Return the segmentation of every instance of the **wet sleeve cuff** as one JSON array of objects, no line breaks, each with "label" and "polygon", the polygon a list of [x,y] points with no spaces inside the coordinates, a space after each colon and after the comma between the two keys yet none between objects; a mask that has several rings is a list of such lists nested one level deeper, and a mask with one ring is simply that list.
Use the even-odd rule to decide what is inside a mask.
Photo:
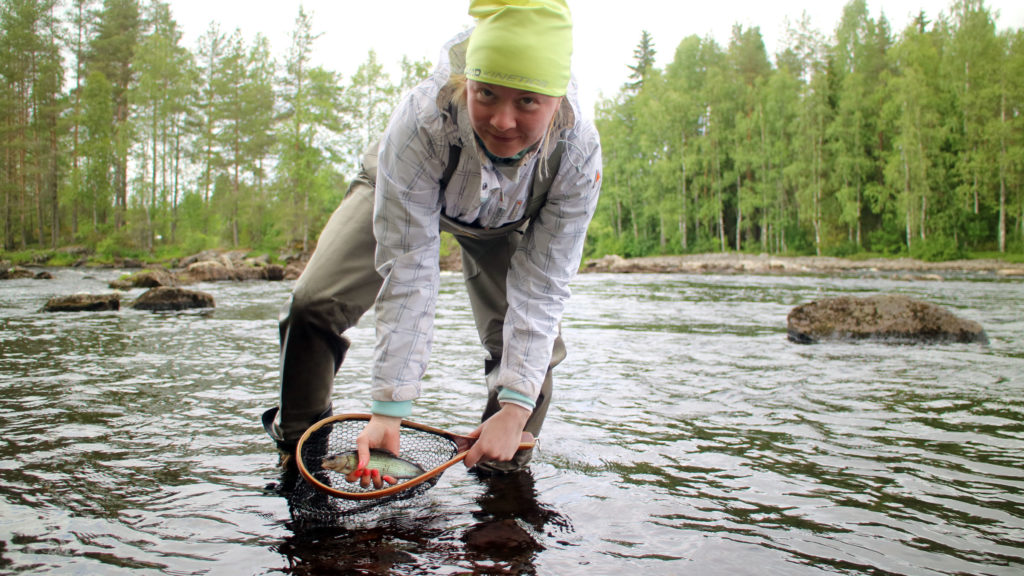
[{"label": "wet sleeve cuff", "polygon": [[532,399],[516,391],[506,388],[502,388],[498,395],[498,399],[499,403],[506,402],[518,405],[532,412],[536,406],[536,402]]},{"label": "wet sleeve cuff", "polygon": [[384,401],[374,400],[370,411],[374,414],[400,418],[408,418],[412,412],[412,401]]}]

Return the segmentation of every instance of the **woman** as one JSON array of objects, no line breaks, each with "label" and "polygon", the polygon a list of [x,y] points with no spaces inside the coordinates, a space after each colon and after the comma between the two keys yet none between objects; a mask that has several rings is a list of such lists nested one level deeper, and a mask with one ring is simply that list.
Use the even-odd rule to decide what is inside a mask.
[{"label": "woman", "polygon": [[282,380],[280,409],[267,412],[264,423],[287,455],[308,426],[330,412],[333,380],[350,343],[342,335],[375,302],[377,339],[372,376],[372,417],[357,440],[361,463],[367,462],[370,447],[399,452],[399,422],[410,414],[429,358],[438,288],[440,231],[450,231],[460,243],[468,292],[481,341],[489,356],[484,365],[490,398],[465,465],[487,471],[508,471],[524,466],[530,455],[515,452],[523,431],[538,436],[552,392],[551,369],[566,356],[559,329],[569,282],[579,267],[587,227],[595,209],[600,188],[601,148],[594,125],[581,117],[571,77],[572,23],[565,0],[471,1],[470,10],[478,25],[447,43],[433,76],[407,94],[394,112],[380,145],[367,152],[361,173],[326,226],[282,318]]}]

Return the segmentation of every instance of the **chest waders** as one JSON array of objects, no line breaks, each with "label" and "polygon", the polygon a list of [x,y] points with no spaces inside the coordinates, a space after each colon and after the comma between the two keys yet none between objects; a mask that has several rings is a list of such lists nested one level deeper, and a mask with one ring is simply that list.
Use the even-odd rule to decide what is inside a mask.
[{"label": "chest waders", "polygon": [[[279,408],[272,408],[264,414],[263,425],[282,451],[291,452],[300,435],[313,423],[331,413],[334,376],[343,361],[350,342],[343,334],[372,306],[383,282],[374,265],[376,243],[373,232],[373,207],[378,145],[374,143],[365,153],[359,175],[350,184],[348,192],[323,229],[314,252],[282,310],[279,322],[281,342],[281,395]],[[484,365],[488,381],[492,380],[501,361],[504,321],[507,308],[506,279],[512,257],[531,219],[541,211],[563,155],[564,143],[557,144],[549,158],[547,174],[542,177],[538,162],[523,219],[493,229],[462,223],[441,214],[440,230],[452,233],[461,246],[464,277],[481,343],[490,355]],[[524,429],[538,437],[551,398],[552,382],[551,369],[565,358],[565,346],[559,334],[555,339],[549,366],[534,410]],[[481,463],[478,467],[495,471],[516,469],[529,462],[530,453],[520,452],[515,463]],[[461,150],[451,146],[447,166],[439,184],[442,194],[456,168]],[[498,410],[497,391],[491,388],[482,421]]]}]

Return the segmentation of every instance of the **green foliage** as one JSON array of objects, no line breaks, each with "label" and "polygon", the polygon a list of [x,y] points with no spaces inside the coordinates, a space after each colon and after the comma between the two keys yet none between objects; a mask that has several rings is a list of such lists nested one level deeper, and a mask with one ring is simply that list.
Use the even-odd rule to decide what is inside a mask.
[{"label": "green foliage", "polygon": [[951,238],[947,237],[941,237],[934,239],[928,239],[914,244],[910,251],[910,257],[930,262],[935,262],[962,259],[967,257],[966,251]]},{"label": "green foliage", "polygon": [[[376,52],[370,49],[366,61],[360,65],[352,77],[351,85],[344,93],[342,100],[344,108],[349,111],[350,123],[344,135],[345,143],[345,158],[350,168],[357,169],[367,146],[379,139],[384,130],[398,94],[398,89],[392,85],[389,76],[384,72],[382,64],[378,62]],[[414,70],[407,69],[408,73],[417,74]]]},{"label": "green foliage", "polygon": [[896,256],[906,253],[906,247],[904,231],[900,229],[898,225],[890,220],[884,225],[874,229],[869,232],[867,245],[870,250],[888,256]]},{"label": "green foliage", "polygon": [[53,253],[46,261],[46,265],[56,267],[61,267],[70,266],[76,263],[80,258],[80,256],[71,253],[58,251]]},{"label": "green foliage", "polygon": [[1024,227],[1024,123],[1017,112],[1024,108],[1024,37],[1018,29],[997,35],[994,19],[982,0],[956,0],[948,15],[932,24],[922,16],[896,36],[884,18],[872,19],[864,0],[849,1],[834,34],[828,37],[812,28],[806,16],[791,26],[782,51],[769,63],[758,28],[735,27],[729,46],[723,50],[714,40],[691,37],[682,40],[665,72],[645,65],[654,41],[646,33],[635,53],[634,82],[598,106],[596,117],[604,149],[605,166],[602,195],[590,234],[588,254],[618,253],[624,256],[677,252],[736,251],[853,256],[867,251],[889,255],[916,255],[926,259],[958,258],[972,250],[1020,250]]},{"label": "green foliage", "polygon": [[119,258],[136,258],[141,259],[147,257],[147,251],[138,248],[136,244],[131,237],[131,233],[127,230],[122,229],[121,231],[112,232],[108,234],[97,244],[95,258],[97,261],[110,263]]},{"label": "green foliage", "polygon": [[855,241],[847,241],[835,245],[828,248],[824,251],[824,255],[833,257],[844,258],[854,256],[861,252],[862,248]]},{"label": "green foliage", "polygon": [[697,254],[704,253],[710,253],[721,252],[721,247],[717,238],[707,237],[700,237],[693,243],[692,252]]},{"label": "green foliage", "polygon": [[216,238],[209,236],[198,231],[190,231],[182,240],[180,244],[183,248],[185,254],[195,254],[207,250],[216,248],[221,245]]},{"label": "green foliage", "polygon": [[441,237],[440,257],[443,259],[449,257],[458,250],[458,241],[454,236],[446,232],[442,232]]},{"label": "green foliage", "polygon": [[1024,246],[1019,241],[1017,246],[1013,246],[1012,249],[1004,253],[996,251],[982,251],[969,253],[969,257],[974,258],[998,260],[1013,264],[1024,264]]},{"label": "green foliage", "polygon": [[[132,0],[75,0],[65,15],[70,41],[62,53],[60,12],[52,0],[15,0],[0,7],[0,199],[0,240],[4,249],[79,242],[96,249],[98,258],[169,257],[221,247],[249,247],[272,254],[296,242],[311,250],[317,233],[340,201],[355,164],[345,146],[363,147],[383,126],[400,93],[428,77],[430,62],[403,59],[401,84],[394,87],[373,53],[347,86],[337,73],[312,64],[316,39],[312,15],[299,8],[290,48],[283,61],[275,60],[268,40],[261,35],[248,42],[240,29],[226,36],[213,24],[192,52],[181,45],[182,35],[167,3]],[[38,126],[13,122],[18,118],[46,120]],[[72,75],[63,95],[59,74]],[[70,56],[68,63],[58,60],[63,52]],[[68,121],[57,126],[62,113]]]},{"label": "green foliage", "polygon": [[56,255],[51,250],[29,249],[26,250],[20,250],[0,252],[0,262],[8,262],[14,266],[38,265],[46,263]]},{"label": "green foliage", "polygon": [[[595,112],[604,152],[602,195],[584,248],[587,257],[733,251],[854,256],[864,252],[938,259],[985,251],[1021,254],[1024,250],[1024,36],[1019,28],[999,32],[983,0],[954,0],[948,13],[932,22],[923,16],[894,35],[884,18],[873,19],[864,0],[851,0],[832,34],[822,34],[805,17],[792,24],[778,54],[768,55],[758,27],[735,26],[727,46],[693,35],[682,40],[664,71],[656,67],[655,39],[645,30],[633,55],[629,83]],[[221,33],[215,24],[190,51],[167,4],[122,0],[74,0],[64,14],[55,0],[9,0],[0,6],[0,238],[4,250],[52,249],[75,242],[95,249],[100,258],[175,256],[217,247],[245,247],[274,254],[286,246],[310,250],[322,225],[336,207],[367,143],[377,138],[400,95],[428,76],[430,64],[403,60],[396,85],[372,51],[350,80],[313,63],[317,38],[312,15],[299,8],[287,56],[277,62],[266,37]]]},{"label": "green foliage", "polygon": [[785,229],[786,244],[787,248],[782,254],[787,255],[812,255],[816,253],[813,231],[801,225],[794,221],[786,224]]}]

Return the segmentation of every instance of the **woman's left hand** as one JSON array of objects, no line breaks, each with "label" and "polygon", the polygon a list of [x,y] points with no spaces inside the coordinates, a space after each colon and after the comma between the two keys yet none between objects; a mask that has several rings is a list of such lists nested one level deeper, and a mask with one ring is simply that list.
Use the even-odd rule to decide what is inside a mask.
[{"label": "woman's left hand", "polygon": [[481,461],[508,461],[512,459],[518,450],[524,428],[530,416],[531,412],[525,408],[511,403],[502,404],[501,409],[484,422],[468,436],[477,437],[477,441],[471,448],[463,461],[467,468],[471,468]]}]

